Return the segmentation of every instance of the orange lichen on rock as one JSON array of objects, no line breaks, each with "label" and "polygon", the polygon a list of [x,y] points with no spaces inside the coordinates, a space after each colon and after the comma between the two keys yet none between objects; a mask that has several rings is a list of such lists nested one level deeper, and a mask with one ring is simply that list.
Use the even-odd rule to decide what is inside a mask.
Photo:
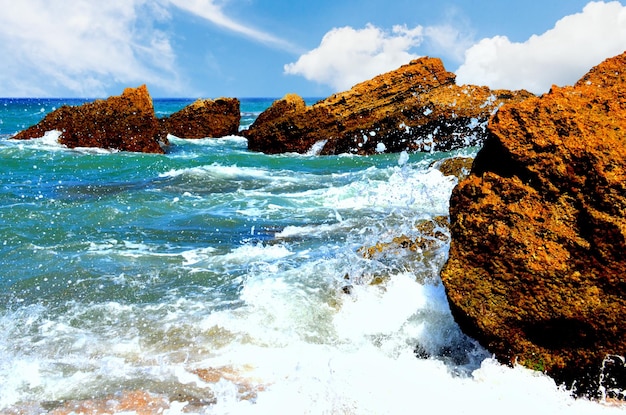
[{"label": "orange lichen on rock", "polygon": [[159,122],[154,113],[153,103],[146,86],[143,85],[137,88],[126,88],[120,96],[115,96],[74,107],[63,106],[45,116],[41,122],[15,135],[13,139],[29,139],[41,137],[47,132],[55,130],[60,131],[59,142],[71,148],[80,147],[94,147],[127,151],[153,153],[165,153],[161,145],[167,143],[166,133],[160,126]]},{"label": "orange lichen on rock", "polygon": [[291,94],[275,102],[266,112],[262,113],[251,127],[242,133],[248,138],[249,149],[269,153],[295,152],[308,153],[319,143],[319,154],[355,153],[364,155],[385,152],[446,150],[480,144],[486,135],[485,127],[488,119],[504,102],[523,100],[533,95],[525,91],[493,91],[486,87],[468,86],[456,86],[454,74],[446,71],[440,59],[424,57],[413,61],[397,69],[356,85],[349,90],[331,96],[310,106],[306,106],[302,98]]},{"label": "orange lichen on rock", "polygon": [[[450,209],[452,239],[449,258],[441,274],[453,313],[463,329],[482,343],[502,361],[515,362],[544,371],[570,386],[575,383],[579,392],[592,394],[597,391],[601,365],[608,356],[626,354],[626,327],[623,323],[626,303],[626,53],[599,64],[572,87],[553,87],[548,94],[502,107],[488,124],[489,136],[474,162],[470,176],[453,190]],[[603,378],[626,388],[626,367],[616,367]]]}]

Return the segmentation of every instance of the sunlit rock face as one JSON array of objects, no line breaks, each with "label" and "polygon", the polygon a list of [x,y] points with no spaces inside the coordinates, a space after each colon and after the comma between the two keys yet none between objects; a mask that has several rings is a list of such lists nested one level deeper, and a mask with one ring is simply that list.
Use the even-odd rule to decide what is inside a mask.
[{"label": "sunlit rock face", "polygon": [[365,155],[391,152],[448,150],[481,144],[486,136],[486,123],[490,116],[505,102],[523,100],[533,95],[525,91],[491,90],[487,87],[455,85],[455,74],[446,71],[440,59],[425,57],[413,61],[393,71],[356,85],[348,91],[333,95],[308,107],[300,97],[290,94],[274,103],[272,107],[258,117],[254,124],[242,133],[248,138],[250,150],[268,153],[280,153],[287,152],[327,154],[351,153]]},{"label": "sunlit rock face", "polygon": [[165,129],[168,133],[180,138],[188,138],[193,139],[211,137],[216,138],[238,134],[241,116],[240,111],[240,101],[235,98],[219,98],[214,100],[208,99],[199,99],[190,105],[175,113],[165,118],[161,119]]},{"label": "sunlit rock face", "polygon": [[42,137],[46,132],[56,130],[60,132],[58,142],[71,148],[80,147],[93,147],[125,151],[155,153],[164,153],[162,145],[167,143],[166,132],[162,129],[158,120],[155,116],[153,103],[146,86],[143,85],[137,88],[126,88],[120,96],[115,96],[74,107],[63,106],[50,113],[39,123],[15,135],[13,139],[28,139]]},{"label": "sunlit rock face", "polygon": [[478,340],[501,360],[544,371],[580,392],[594,394],[601,388],[625,388],[626,325],[623,320],[626,310],[626,53],[600,63],[573,86],[553,89],[546,95],[503,106],[489,123],[487,141],[475,159],[470,176],[456,187],[450,200],[451,242],[449,258],[441,274],[453,313],[463,329]]}]

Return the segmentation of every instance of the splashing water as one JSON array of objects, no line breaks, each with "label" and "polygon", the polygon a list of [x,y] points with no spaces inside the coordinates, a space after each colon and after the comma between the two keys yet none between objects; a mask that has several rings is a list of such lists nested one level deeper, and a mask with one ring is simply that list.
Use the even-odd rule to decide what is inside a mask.
[{"label": "splashing water", "polygon": [[[486,351],[460,331],[451,315],[438,273],[447,256],[449,234],[444,226],[436,225],[439,238],[426,234],[419,225],[447,215],[449,195],[457,181],[430,167],[433,161],[455,154],[381,154],[369,157],[292,155],[270,156],[248,152],[242,137],[186,141],[173,138],[168,155],[149,155],[64,148],[50,138],[15,143],[7,134],[0,138],[0,288],[0,414],[25,413],[281,413],[308,414],[497,413],[514,410],[540,414],[623,413],[623,406],[574,398],[541,373],[499,365]],[[411,250],[393,240],[427,238],[429,244]]]}]

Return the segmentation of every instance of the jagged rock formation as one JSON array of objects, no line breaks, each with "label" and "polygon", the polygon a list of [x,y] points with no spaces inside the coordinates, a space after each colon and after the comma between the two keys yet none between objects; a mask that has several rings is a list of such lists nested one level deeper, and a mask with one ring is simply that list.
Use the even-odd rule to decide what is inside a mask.
[{"label": "jagged rock formation", "polygon": [[235,98],[220,98],[215,100],[205,99],[199,99],[190,105],[175,113],[161,120],[165,129],[168,133],[180,138],[188,138],[192,139],[210,137],[217,138],[225,136],[238,134],[241,116],[240,111],[240,101]]},{"label": "jagged rock formation", "polygon": [[59,142],[71,148],[80,147],[95,147],[127,151],[153,153],[165,153],[161,145],[167,143],[166,133],[160,126],[159,122],[154,113],[153,103],[146,86],[143,85],[137,88],[128,88],[123,91],[122,95],[110,97],[105,100],[98,100],[75,107],[63,106],[45,116],[41,122],[15,135],[13,139],[28,139],[41,137],[48,131],[57,130],[61,132]]},{"label": "jagged rock formation", "polygon": [[348,91],[336,94],[311,106],[306,106],[303,99],[296,95],[290,94],[277,101],[256,120],[243,134],[248,140],[249,150],[270,153],[281,153],[286,152],[330,154],[351,153],[365,155],[384,152],[449,150],[457,148],[481,144],[486,136],[486,121],[505,102],[523,100],[533,95],[525,91],[491,90],[487,87],[471,86],[456,86],[454,74],[446,71],[440,59],[424,57],[413,61],[395,70],[359,84]]},{"label": "jagged rock formation", "polygon": [[453,313],[462,329],[479,341],[504,362],[516,363],[547,372],[558,381],[577,388],[577,393],[596,394],[599,387],[626,389],[626,327],[623,318],[626,313],[626,53],[599,64],[572,87],[554,88],[546,95],[502,107],[489,123],[489,136],[474,162],[470,176],[456,187],[451,198],[451,244],[449,258],[441,274]]}]

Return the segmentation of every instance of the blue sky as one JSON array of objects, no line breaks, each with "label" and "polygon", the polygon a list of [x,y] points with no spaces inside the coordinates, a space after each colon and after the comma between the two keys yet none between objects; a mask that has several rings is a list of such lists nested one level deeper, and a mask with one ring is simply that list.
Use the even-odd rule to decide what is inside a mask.
[{"label": "blue sky", "polygon": [[591,67],[626,50],[626,7],[623,1],[529,0],[321,0],[304,2],[280,0],[96,0],[0,0],[0,96],[102,97],[119,94],[124,87],[146,83],[153,97],[279,97],[290,91],[305,96],[324,97],[382,72],[394,69],[416,57],[428,55],[442,58],[447,69],[458,74],[457,82],[512,89],[525,88],[537,93],[546,92],[552,84],[564,85],[573,83]]}]

